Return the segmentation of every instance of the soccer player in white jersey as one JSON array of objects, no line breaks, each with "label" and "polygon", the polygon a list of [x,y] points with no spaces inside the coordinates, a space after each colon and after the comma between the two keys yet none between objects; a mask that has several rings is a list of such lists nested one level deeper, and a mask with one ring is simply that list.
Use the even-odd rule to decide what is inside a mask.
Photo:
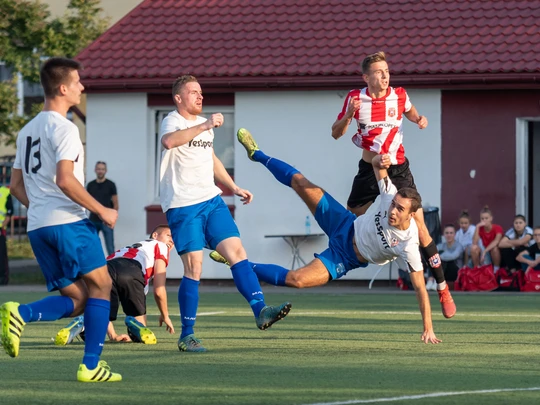
[{"label": "soccer player in white jersey", "polygon": [[[387,154],[376,156],[373,160],[374,171],[378,184],[380,195],[364,216],[357,217],[341,205],[326,192],[306,179],[303,174],[288,164],[265,154],[259,148],[248,130],[240,128],[237,135],[239,140],[246,150],[250,159],[264,165],[279,182],[293,189],[306,204],[321,228],[329,236],[329,248],[319,254],[315,254],[315,259],[303,267],[296,270],[290,270],[277,265],[252,263],[253,268],[259,279],[273,285],[303,288],[319,286],[341,277],[353,269],[366,266],[371,263],[382,265],[397,258],[401,268],[406,268],[410,271],[411,281],[414,287],[422,316],[424,329],[421,338],[424,343],[440,343],[433,330],[429,298],[424,281],[423,268],[419,250],[418,229],[413,215],[421,206],[421,198],[417,191],[411,188],[396,189],[387,175],[386,168],[390,166],[390,158]],[[214,260],[226,263],[225,259],[212,252],[211,256]]]},{"label": "soccer player in white jersey", "polygon": [[[117,250],[107,257],[107,267],[112,280],[111,301],[111,307],[107,332],[109,339],[116,342],[135,342],[147,344],[156,344],[157,340],[154,333],[147,327],[146,310],[146,295],[149,289],[148,282],[153,279],[153,293],[160,315],[158,323],[160,327],[164,323],[168,332],[174,334],[174,327],[168,313],[166,285],[166,270],[169,260],[169,254],[174,245],[169,226],[165,225],[159,225],[150,233],[150,238]],[[55,345],[65,345],[71,343],[73,339],[82,333],[84,329],[84,316],[79,316],[58,332],[55,338]],[[117,334],[113,324],[117,317],[120,302],[126,315],[125,322],[128,330],[128,334]]]},{"label": "soccer player in white jersey", "polygon": [[200,352],[207,351],[195,336],[194,331],[199,296],[198,291],[202,271],[203,247],[214,248],[232,264],[231,271],[236,286],[252,308],[259,329],[264,330],[283,317],[290,311],[290,303],[274,306],[266,306],[260,284],[247,259],[246,253],[241,242],[238,229],[227,206],[221,197],[221,191],[215,184],[215,180],[228,188],[246,204],[250,203],[253,197],[252,193],[237,186],[213,150],[214,128],[223,125],[223,114],[212,114],[208,119],[201,117],[203,97],[200,84],[194,76],[184,75],[173,82],[172,94],[176,109],[163,120],[161,127],[161,141],[163,148],[160,175],[160,196],[162,208],[166,215],[177,251],[184,265],[184,275],[180,284],[178,298],[181,316],[182,329],[178,345],[179,351]]},{"label": "soccer player in white jersey", "polygon": [[[405,89],[389,87],[390,75],[384,52],[378,52],[366,57],[362,63],[363,80],[367,83],[367,88],[351,90],[346,98],[342,109],[332,127],[332,138],[338,139],[345,134],[354,117],[357,124],[357,132],[352,139],[353,143],[363,150],[358,172],[353,181],[352,189],[346,207],[356,215],[363,215],[379,194],[375,176],[371,166],[371,161],[376,154],[389,154],[391,161],[388,174],[398,189],[405,187],[417,189],[403,147],[403,117],[417,124],[420,129],[426,128],[428,124],[426,117],[420,115],[412,104]],[[437,248],[430,235],[424,221],[423,210],[419,209],[414,216],[418,225],[421,250],[426,258],[437,284],[437,289],[444,317],[450,318],[455,315],[456,307],[446,283]]]},{"label": "soccer player in white jersey", "polygon": [[48,291],[59,290],[60,294],[27,304],[8,302],[0,307],[2,323],[2,346],[11,357],[18,357],[21,336],[26,323],[40,321],[54,321],[61,318],[74,317],[84,312],[86,335],[84,356],[77,372],[77,381],[88,382],[121,381],[121,374],[112,373],[107,363],[100,360],[109,317],[111,283],[100,241],[95,228],[87,218],[85,209],[98,215],[107,226],[113,227],[117,219],[117,211],[103,206],[87,193],[84,186],[84,149],[76,126],[66,118],[68,110],[79,103],[84,88],[80,81],[78,71],[81,67],[77,61],[63,58],[51,58],[44,63],[40,72],[40,76],[45,95],[44,109],[20,131],[17,140],[17,151],[12,173],[11,193],[28,208],[28,235],[32,248],[46,280]]}]

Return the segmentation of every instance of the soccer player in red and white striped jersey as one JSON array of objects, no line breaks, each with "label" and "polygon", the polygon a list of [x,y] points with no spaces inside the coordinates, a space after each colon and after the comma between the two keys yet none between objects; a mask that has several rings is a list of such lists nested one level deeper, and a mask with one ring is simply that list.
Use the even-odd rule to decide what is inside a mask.
[{"label": "soccer player in red and white striped jersey", "polygon": [[[155,335],[147,328],[146,309],[146,297],[149,281],[153,278],[153,293],[160,314],[159,321],[159,326],[165,325],[169,333],[174,334],[174,327],[169,315],[167,302],[166,283],[166,271],[169,261],[170,252],[174,245],[169,225],[159,225],[150,233],[150,238],[118,250],[107,257],[107,268],[112,281],[112,287],[110,295],[110,308],[107,335],[111,341],[121,342],[136,341],[148,343],[145,339],[141,339],[141,333],[137,333],[138,329],[144,329],[143,332],[152,336],[150,343],[155,343]],[[54,343],[61,346],[69,343],[83,330],[74,328],[70,324],[59,331]],[[126,317],[126,324],[131,335],[125,334],[117,334],[113,324],[117,317],[120,302]],[[128,321],[131,317],[135,321]]]},{"label": "soccer player in red and white striped jersey", "polygon": [[[404,187],[416,188],[402,142],[403,138],[402,124],[404,115],[408,120],[416,123],[420,129],[426,128],[428,124],[426,117],[420,115],[410,100],[405,89],[389,87],[390,74],[384,51],[366,56],[362,63],[362,76],[368,87],[351,90],[346,98],[342,109],[332,127],[332,138],[337,139],[343,136],[354,118],[357,124],[357,131],[351,140],[355,145],[363,149],[362,158],[359,163],[359,170],[354,179],[352,188],[347,204],[348,209],[357,215],[364,214],[379,193],[371,162],[377,154],[389,154],[392,164],[388,171],[388,175],[398,190]],[[420,242],[422,252],[428,260],[432,272],[435,277],[443,314],[447,318],[454,316],[456,308],[445,280],[438,251],[425,224],[422,210],[418,210],[414,215],[418,225]]]}]

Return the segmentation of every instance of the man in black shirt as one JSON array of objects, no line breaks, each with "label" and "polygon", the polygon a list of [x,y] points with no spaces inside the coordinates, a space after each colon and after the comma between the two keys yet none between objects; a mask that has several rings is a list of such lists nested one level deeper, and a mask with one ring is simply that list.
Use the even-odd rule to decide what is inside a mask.
[{"label": "man in black shirt", "polygon": [[[115,183],[105,178],[107,171],[107,167],[106,163],[102,161],[98,161],[95,167],[96,179],[88,183],[87,190],[92,197],[93,197],[104,206],[118,210],[118,202],[117,191]],[[96,228],[98,232],[102,232],[105,242],[107,253],[107,255],[111,255],[114,251],[114,233],[113,229],[104,224],[97,215],[91,213],[89,218]]]}]

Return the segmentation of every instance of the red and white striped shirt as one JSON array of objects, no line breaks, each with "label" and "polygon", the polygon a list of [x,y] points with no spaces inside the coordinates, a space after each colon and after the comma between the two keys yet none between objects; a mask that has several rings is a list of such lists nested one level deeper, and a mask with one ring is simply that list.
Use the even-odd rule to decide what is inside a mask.
[{"label": "red and white striped shirt", "polygon": [[355,113],[354,117],[357,121],[358,131],[352,138],[353,143],[357,146],[363,149],[380,154],[390,154],[392,164],[400,164],[405,162],[405,151],[402,143],[403,139],[403,133],[402,129],[403,119],[403,113],[407,112],[411,109],[412,105],[406,91],[402,87],[395,88],[389,87],[385,96],[377,99],[372,98],[367,87],[361,90],[357,89],[350,91],[345,100],[342,110],[338,116],[338,120],[343,118],[346,112],[349,100],[354,97],[359,98],[361,102],[360,109]]},{"label": "red and white striped shirt", "polygon": [[148,282],[154,275],[154,268],[156,260],[161,259],[165,261],[165,265],[167,266],[169,261],[169,250],[166,244],[160,241],[153,239],[148,239],[120,249],[116,251],[107,257],[107,260],[111,260],[117,258],[126,258],[135,260],[141,264],[141,266],[145,281],[145,293],[148,293]]}]

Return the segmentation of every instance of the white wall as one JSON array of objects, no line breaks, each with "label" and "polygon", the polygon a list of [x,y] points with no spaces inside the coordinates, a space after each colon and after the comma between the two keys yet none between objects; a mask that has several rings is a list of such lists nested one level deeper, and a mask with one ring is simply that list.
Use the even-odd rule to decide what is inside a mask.
[{"label": "white wall", "polygon": [[148,120],[146,94],[138,93],[128,94],[89,94],[87,100],[86,182],[95,179],[94,169],[96,161],[103,161],[107,162],[108,172],[106,177],[116,183],[119,201],[119,215],[115,231],[115,247],[118,248],[135,242],[146,237],[146,219],[144,207],[153,201],[153,191],[149,187],[149,177],[153,175],[153,154],[149,152],[154,148]]},{"label": "white wall", "polygon": [[[279,92],[237,93],[235,103],[236,128],[245,127],[251,130],[263,151],[291,164],[303,172],[311,181],[320,186],[345,205],[362,151],[349,140],[354,133],[354,126],[350,127],[348,133],[336,141],[331,136],[331,126],[341,108],[346,92],[330,91],[313,91],[309,92]],[[261,165],[248,160],[242,147],[238,145],[235,151],[235,178],[238,185],[252,191],[255,196],[253,203],[247,206],[240,206],[237,202],[236,219],[250,260],[257,262],[270,262],[285,266],[290,264],[291,253],[284,241],[277,239],[266,239],[263,235],[285,233],[303,232],[305,217],[310,212],[292,190],[282,185]],[[421,114],[429,118],[429,129],[420,132],[414,124],[407,123],[405,127],[405,150],[412,163],[413,174],[425,201],[435,206],[440,206],[441,175],[440,91],[409,91],[412,100]],[[327,237],[304,245],[301,250],[303,258],[311,260],[314,252],[319,252],[327,248]],[[367,269],[353,271],[346,277],[350,279],[370,279],[378,269],[376,265]],[[388,278],[388,266],[377,276],[382,279]],[[398,272],[394,268],[394,279]]]},{"label": "white wall", "polygon": [[[293,165],[303,172],[310,180],[326,189],[332,196],[345,205],[362,151],[349,141],[354,132],[354,126],[338,141],[332,139],[330,128],[341,108],[346,91],[312,91],[308,92],[244,92],[235,94],[235,130],[243,126],[251,130],[264,151]],[[94,178],[94,164],[99,159],[108,163],[108,177],[116,183],[119,195],[120,209],[115,235],[116,246],[120,247],[146,237],[146,218],[144,207],[156,202],[154,198],[154,180],[155,133],[154,112],[146,106],[146,94],[89,94],[88,98],[87,125],[87,181]],[[266,239],[264,235],[287,233],[304,233],[305,218],[309,211],[293,191],[278,183],[264,167],[248,160],[242,146],[235,144],[235,179],[238,185],[253,192],[255,196],[252,204],[244,206],[236,199],[236,220],[250,260],[263,263],[268,262],[290,267],[291,250],[281,239]],[[435,90],[417,90],[408,92],[419,112],[429,118],[429,128],[420,132],[413,123],[405,123],[405,146],[416,182],[425,202],[440,207],[441,171],[440,92]],[[231,278],[228,268],[206,259],[204,263],[203,278]],[[302,255],[306,261],[311,260],[314,252],[320,252],[327,248],[327,237],[302,245]],[[173,252],[168,271],[169,278],[180,278],[183,270],[180,258]],[[370,279],[379,267],[371,266],[366,269],[353,271],[346,277],[350,279]],[[388,265],[377,278],[388,279]],[[321,231],[312,217],[312,233]],[[394,267],[393,278],[398,273]]]}]

